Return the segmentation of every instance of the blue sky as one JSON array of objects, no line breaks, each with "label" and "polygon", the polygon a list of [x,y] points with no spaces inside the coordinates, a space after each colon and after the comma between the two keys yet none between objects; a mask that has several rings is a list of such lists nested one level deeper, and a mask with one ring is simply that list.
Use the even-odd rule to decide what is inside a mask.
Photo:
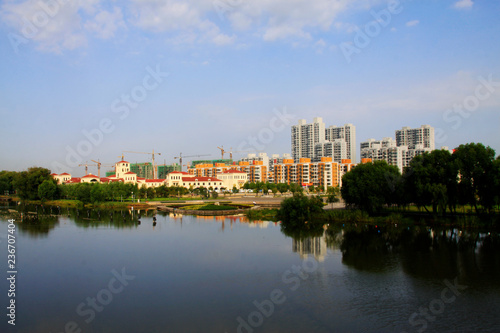
[{"label": "blue sky", "polygon": [[[123,151],[161,152],[156,161],[172,163],[181,151],[184,155],[211,154],[214,158],[221,157],[217,145],[233,151],[250,150],[281,154],[290,152],[290,127],[300,119],[312,122],[313,117],[322,117],[327,126],[353,123],[357,129],[357,144],[369,138],[394,137],[394,131],[404,126],[417,127],[425,123],[435,127],[437,146],[455,147],[462,143],[481,142],[492,147],[500,154],[500,33],[500,1],[449,0],[390,1],[374,0],[190,0],[71,1],[65,0],[6,1],[0,4],[0,57],[0,115],[1,123],[0,170],[22,170],[35,165],[80,176],[85,170],[76,164],[99,159],[104,163],[115,163]],[[149,161],[148,155],[125,154],[125,159],[134,162]],[[244,153],[234,153],[236,159]]]}]

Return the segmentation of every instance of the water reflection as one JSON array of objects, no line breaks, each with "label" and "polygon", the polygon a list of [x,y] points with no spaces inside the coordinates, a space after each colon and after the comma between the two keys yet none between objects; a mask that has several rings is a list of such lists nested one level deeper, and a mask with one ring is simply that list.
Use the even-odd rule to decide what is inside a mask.
[{"label": "water reflection", "polygon": [[478,280],[499,284],[500,272],[500,235],[496,232],[487,232],[479,230],[463,230],[456,228],[417,226],[404,226],[395,224],[383,225],[330,225],[325,233],[326,243],[329,248],[341,248],[343,264],[363,271],[379,272],[393,270],[400,266],[405,273],[414,277],[428,279],[440,279],[457,277],[461,280]]}]

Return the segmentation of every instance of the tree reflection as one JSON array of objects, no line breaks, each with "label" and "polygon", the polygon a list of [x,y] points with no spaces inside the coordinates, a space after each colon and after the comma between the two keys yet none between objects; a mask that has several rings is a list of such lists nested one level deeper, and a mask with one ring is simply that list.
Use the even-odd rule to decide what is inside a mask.
[{"label": "tree reflection", "polygon": [[399,264],[403,271],[409,275],[420,278],[442,279],[458,277],[465,280],[486,281],[497,283],[500,273],[500,237],[498,233],[485,232],[478,229],[463,229],[455,228],[389,224],[383,226],[371,224],[331,224],[325,234],[327,246],[331,248],[340,248],[343,255],[343,263],[353,268],[375,272],[387,271],[396,268]]}]

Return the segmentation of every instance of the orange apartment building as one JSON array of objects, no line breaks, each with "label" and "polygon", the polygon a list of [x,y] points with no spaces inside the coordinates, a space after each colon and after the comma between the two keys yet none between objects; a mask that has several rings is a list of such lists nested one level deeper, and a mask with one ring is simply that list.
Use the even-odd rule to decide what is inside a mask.
[{"label": "orange apartment building", "polygon": [[323,186],[324,188],[341,186],[341,176],[352,169],[353,165],[350,159],[346,159],[339,163],[333,162],[331,157],[322,157],[320,162],[316,162],[312,163],[310,158],[300,158],[298,163],[294,163],[294,159],[284,159],[283,163],[274,165],[273,175],[275,183],[288,183],[286,184],[296,183],[302,186]]},{"label": "orange apartment building", "polygon": [[268,167],[262,163],[264,162],[255,160],[251,162],[244,161],[236,162],[230,165],[226,165],[225,163],[205,164],[199,164],[194,167],[188,170],[189,174],[198,177],[216,177],[221,174],[230,170],[234,170],[244,172],[247,174],[247,178],[248,182],[268,182]]}]

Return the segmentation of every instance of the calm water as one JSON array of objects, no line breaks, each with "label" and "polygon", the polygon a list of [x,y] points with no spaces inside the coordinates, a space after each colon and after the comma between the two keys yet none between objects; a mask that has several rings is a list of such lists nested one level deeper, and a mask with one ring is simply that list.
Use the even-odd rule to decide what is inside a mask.
[{"label": "calm water", "polygon": [[[393,224],[384,227],[359,224],[355,226],[332,225],[326,230],[282,232],[280,224],[266,222],[250,223],[241,218],[200,218],[189,216],[158,215],[155,227],[152,214],[143,212],[139,223],[137,213],[115,212],[111,221],[109,212],[67,211],[53,209],[52,214],[64,214],[35,223],[16,223],[16,327],[8,326],[6,314],[2,315],[0,332],[206,332],[500,332],[500,242],[498,233],[404,226]],[[4,216],[0,224],[0,268],[7,276],[7,222]],[[7,313],[9,283],[4,280],[0,285],[3,311]]]}]

